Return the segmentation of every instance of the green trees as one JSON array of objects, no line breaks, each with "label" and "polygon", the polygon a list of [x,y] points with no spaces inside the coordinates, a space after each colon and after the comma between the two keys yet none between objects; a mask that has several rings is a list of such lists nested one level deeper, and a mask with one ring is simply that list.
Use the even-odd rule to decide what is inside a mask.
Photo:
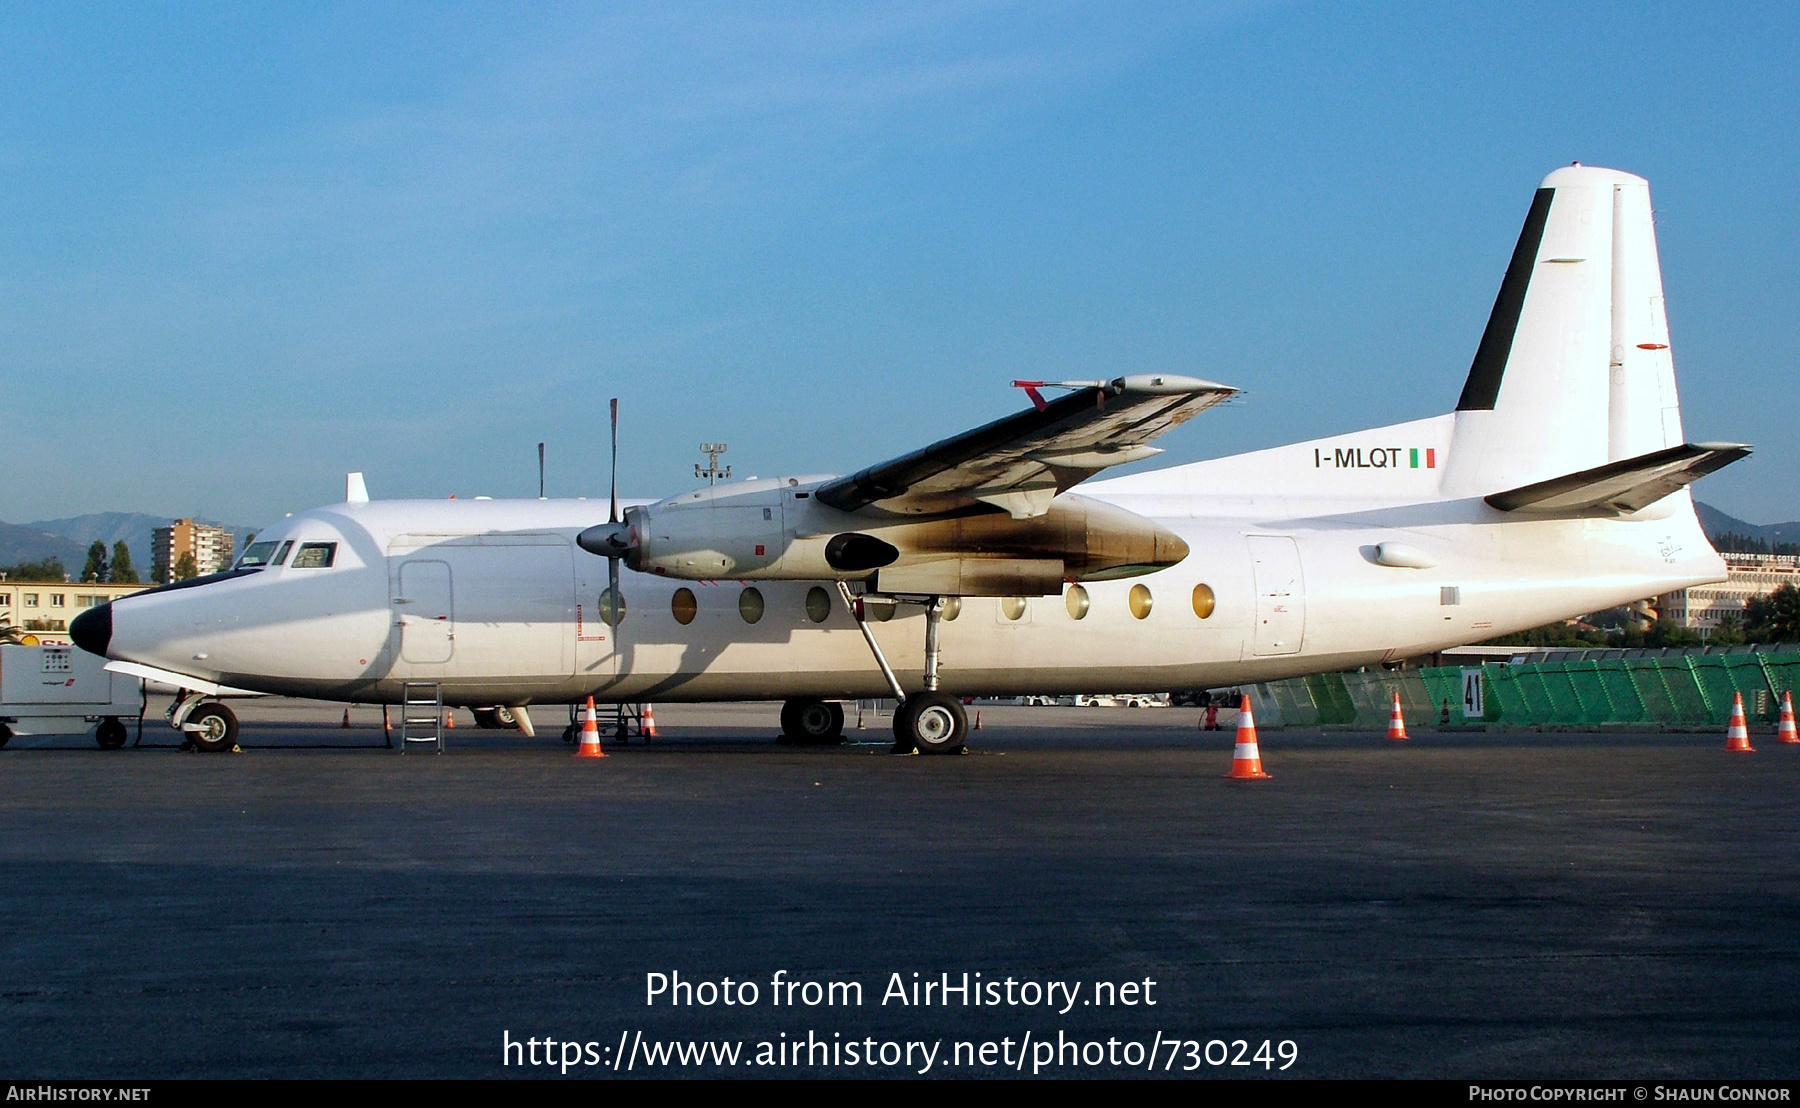
[{"label": "green trees", "polygon": [[68,578],[67,570],[58,557],[52,557],[36,562],[23,562],[10,567],[2,567],[9,581],[59,583],[66,582]]},{"label": "green trees", "polygon": [[1800,641],[1800,589],[1792,584],[1784,584],[1765,596],[1753,597],[1746,602],[1743,631],[1745,636],[1750,642],[1789,642]]},{"label": "green trees", "polygon": [[105,544],[99,540],[95,540],[88,549],[86,562],[79,580],[86,583],[105,583],[109,578],[109,566]]},{"label": "green trees", "polygon": [[114,583],[134,584],[139,582],[139,577],[132,564],[129,548],[124,540],[116,541],[112,550],[110,581]]},{"label": "green trees", "polygon": [[188,580],[198,576],[197,564],[192,554],[184,552],[180,555],[175,564],[172,577],[174,581]]}]

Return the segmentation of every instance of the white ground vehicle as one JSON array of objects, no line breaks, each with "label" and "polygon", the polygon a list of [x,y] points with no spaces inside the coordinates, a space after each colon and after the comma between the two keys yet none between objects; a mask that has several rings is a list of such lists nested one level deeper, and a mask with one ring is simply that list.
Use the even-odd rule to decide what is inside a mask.
[{"label": "white ground vehicle", "polygon": [[137,678],[105,670],[105,660],[71,646],[0,645],[0,747],[16,735],[92,735],[103,749],[121,748],[130,737],[125,720],[141,721],[144,705],[143,682]]},{"label": "white ground vehicle", "polygon": [[1170,706],[1170,699],[1168,693],[1120,693],[1118,694],[1087,694],[1077,695],[1074,699],[1075,706],[1088,707],[1126,707],[1133,708]]}]

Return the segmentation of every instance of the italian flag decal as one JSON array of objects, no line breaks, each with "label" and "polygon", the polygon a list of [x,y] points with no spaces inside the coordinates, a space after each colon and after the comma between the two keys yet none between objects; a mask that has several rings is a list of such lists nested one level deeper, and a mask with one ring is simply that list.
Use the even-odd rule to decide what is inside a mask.
[{"label": "italian flag decal", "polygon": [[1410,467],[1416,469],[1421,467],[1421,452],[1423,456],[1423,462],[1424,468],[1435,468],[1435,448],[1427,448],[1422,451],[1418,448],[1410,448]]}]

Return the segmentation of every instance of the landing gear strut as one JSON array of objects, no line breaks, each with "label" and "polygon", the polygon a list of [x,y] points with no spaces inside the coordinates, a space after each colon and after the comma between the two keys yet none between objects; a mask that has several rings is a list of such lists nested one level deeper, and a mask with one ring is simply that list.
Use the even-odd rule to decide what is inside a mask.
[{"label": "landing gear strut", "polygon": [[910,696],[905,694],[869,629],[863,599],[851,593],[846,583],[839,581],[837,589],[853,615],[882,672],[899,703],[894,716],[895,753],[952,754],[964,751],[967,731],[967,716],[960,701],[939,691],[939,631],[945,604],[944,597],[934,595],[924,598],[926,621],[923,682],[925,691]]}]

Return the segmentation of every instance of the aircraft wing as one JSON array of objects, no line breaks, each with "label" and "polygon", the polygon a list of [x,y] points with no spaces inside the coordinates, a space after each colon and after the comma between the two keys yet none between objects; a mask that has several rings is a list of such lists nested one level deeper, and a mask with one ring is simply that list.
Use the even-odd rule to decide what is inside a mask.
[{"label": "aircraft wing", "polygon": [[1488,504],[1505,511],[1529,513],[1579,513],[1601,510],[1624,514],[1642,509],[1698,479],[1750,454],[1748,445],[1721,443],[1689,443],[1487,496]]},{"label": "aircraft wing", "polygon": [[1148,442],[1239,391],[1234,388],[1193,378],[1168,375],[1136,375],[1084,384],[1067,395],[1046,402],[1027,384],[1036,406],[822,485],[814,495],[824,504],[848,512],[872,506],[900,514],[938,513],[978,503],[993,504],[1018,519],[1044,515],[1052,498],[1107,467],[1145,459],[1162,451]]}]

